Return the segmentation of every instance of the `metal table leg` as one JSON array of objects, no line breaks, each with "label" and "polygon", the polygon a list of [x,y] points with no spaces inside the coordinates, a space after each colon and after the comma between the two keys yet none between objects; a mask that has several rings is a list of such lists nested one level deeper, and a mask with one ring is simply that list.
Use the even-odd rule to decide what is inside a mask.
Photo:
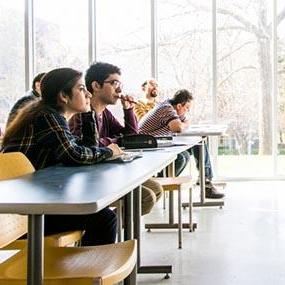
[{"label": "metal table leg", "polygon": [[43,263],[44,258],[43,247],[44,223],[44,215],[28,215],[28,251],[27,274],[27,285],[43,285],[44,268]]},{"label": "metal table leg", "polygon": [[133,192],[131,191],[125,196],[124,201],[124,224],[124,240],[129,240],[133,238]]},{"label": "metal table leg", "polygon": [[[221,207],[224,206],[224,201],[205,201],[205,147],[206,137],[202,137],[202,140],[200,145],[199,146],[199,165],[200,193],[200,202],[194,202],[193,205],[195,207],[208,207],[217,206]],[[189,203],[182,203],[182,207],[184,208],[189,206]]]},{"label": "metal table leg", "polygon": [[[124,220],[124,240],[134,239],[133,238],[134,234],[133,225],[134,216],[133,215],[133,191],[130,191],[125,197],[123,210],[124,208],[124,216],[123,214]],[[137,274],[137,264],[129,276],[124,280],[123,284],[126,285],[135,285],[137,284],[136,280]],[[139,240],[138,243],[139,245]]]},{"label": "metal table leg", "polygon": [[134,189],[134,236],[137,240],[137,246],[138,250],[137,257],[137,263],[138,273],[150,274],[157,273],[164,273],[166,274],[165,278],[169,278],[169,273],[172,273],[172,266],[170,265],[142,266],[141,263],[141,245],[140,241],[141,231],[141,187]]}]

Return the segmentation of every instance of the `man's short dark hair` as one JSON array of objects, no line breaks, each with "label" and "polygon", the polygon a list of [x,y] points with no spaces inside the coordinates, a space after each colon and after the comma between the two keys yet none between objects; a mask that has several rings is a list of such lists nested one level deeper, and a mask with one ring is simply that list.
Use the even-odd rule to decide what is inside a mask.
[{"label": "man's short dark hair", "polygon": [[36,90],[35,91],[36,86],[36,82],[41,82],[41,80],[44,76],[46,73],[44,72],[42,73],[40,73],[35,76],[32,83],[32,88],[35,92]]},{"label": "man's short dark hair", "polygon": [[85,82],[87,90],[92,93],[93,91],[92,86],[92,82],[95,81],[101,86],[103,85],[105,80],[112,74],[117,74],[121,75],[121,73],[120,68],[114,65],[108,63],[102,62],[93,62],[87,70],[85,76]]},{"label": "man's short dark hair", "polygon": [[141,86],[144,87],[147,85],[147,80],[143,82]]},{"label": "man's short dark hair", "polygon": [[169,100],[171,104],[172,105],[174,106],[178,104],[182,104],[183,105],[192,100],[193,100],[193,96],[191,92],[190,92],[186,89],[181,89],[177,91],[176,92],[173,97],[173,98]]}]

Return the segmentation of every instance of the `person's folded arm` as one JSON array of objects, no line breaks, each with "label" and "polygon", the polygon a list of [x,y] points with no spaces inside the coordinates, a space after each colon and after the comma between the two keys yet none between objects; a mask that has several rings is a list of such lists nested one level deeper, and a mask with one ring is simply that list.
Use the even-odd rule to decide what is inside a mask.
[{"label": "person's folded arm", "polygon": [[180,133],[184,130],[189,126],[189,122],[187,121],[182,122],[180,119],[173,119],[175,120],[171,120],[168,124],[168,127],[170,131],[176,133]]},{"label": "person's folded arm", "polygon": [[125,127],[123,133],[126,134],[137,134],[138,132],[138,123],[137,118],[133,109],[134,108],[129,108],[131,109],[124,109],[124,119]]},{"label": "person's folded arm", "polygon": [[70,165],[85,164],[92,164],[97,163],[106,159],[112,156],[113,154],[112,150],[106,147],[86,146],[82,145],[82,141],[77,137],[73,135],[70,131],[66,121],[62,116],[55,114],[49,114],[39,118],[38,123],[42,127],[46,126],[46,130],[38,134],[38,141],[53,150],[56,160],[59,162]]}]

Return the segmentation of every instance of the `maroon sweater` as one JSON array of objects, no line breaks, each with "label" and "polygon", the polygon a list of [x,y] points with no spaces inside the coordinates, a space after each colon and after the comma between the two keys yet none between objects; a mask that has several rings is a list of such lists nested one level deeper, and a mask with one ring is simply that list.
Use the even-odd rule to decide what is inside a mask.
[{"label": "maroon sweater", "polygon": [[88,133],[89,135],[85,137],[90,137],[90,133],[93,133],[94,141],[90,141],[89,144],[96,144],[100,146],[106,146],[112,143],[116,143],[119,136],[129,134],[138,134],[138,123],[135,115],[132,109],[124,109],[124,122],[125,126],[122,126],[117,119],[113,116],[111,112],[106,108],[100,117],[97,116],[94,111],[78,114],[72,117],[69,122],[69,126],[72,133],[80,137],[84,134]]}]

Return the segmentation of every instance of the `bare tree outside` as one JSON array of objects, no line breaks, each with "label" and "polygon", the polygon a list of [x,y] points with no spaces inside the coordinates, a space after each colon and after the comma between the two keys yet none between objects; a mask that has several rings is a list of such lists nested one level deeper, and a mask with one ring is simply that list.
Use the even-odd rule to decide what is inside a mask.
[{"label": "bare tree outside", "polygon": [[[273,66],[272,47],[273,36],[272,31],[273,16],[271,0],[217,0],[217,35],[216,42],[217,74],[217,93],[213,95],[212,60],[212,0],[197,1],[193,0],[158,0],[157,5],[157,60],[158,78],[161,90],[160,98],[164,99],[172,96],[178,88],[188,88],[194,93],[194,106],[191,114],[193,123],[212,122],[214,112],[219,122],[227,123],[229,127],[227,137],[223,139],[219,147],[219,154],[239,156],[260,156],[273,157],[273,132],[278,133],[278,147],[279,155],[285,154],[285,21],[285,3],[281,0],[277,0],[278,50],[278,65],[277,130],[273,129],[274,115],[272,111],[273,98],[272,89],[273,85],[272,70]],[[122,68],[124,91],[140,97],[140,84],[151,75],[151,50],[150,1],[137,0],[135,6],[133,0],[106,0],[97,2],[96,33],[96,50],[97,60],[112,62]],[[66,11],[65,7],[70,1],[43,0],[34,2],[35,9],[36,45],[36,73],[60,66],[70,66],[84,71],[88,64],[88,27],[87,22],[88,8],[87,1],[71,0],[74,10]],[[3,40],[0,49],[0,124],[3,128],[9,109],[15,100],[24,94],[24,6],[20,0],[14,0],[14,8],[1,1],[0,8],[0,35]],[[76,16],[79,9],[84,16],[76,25],[66,20]],[[47,12],[58,2],[57,10],[52,13]],[[63,19],[57,16],[68,12],[68,17]],[[217,104],[213,105],[214,97]]]}]

